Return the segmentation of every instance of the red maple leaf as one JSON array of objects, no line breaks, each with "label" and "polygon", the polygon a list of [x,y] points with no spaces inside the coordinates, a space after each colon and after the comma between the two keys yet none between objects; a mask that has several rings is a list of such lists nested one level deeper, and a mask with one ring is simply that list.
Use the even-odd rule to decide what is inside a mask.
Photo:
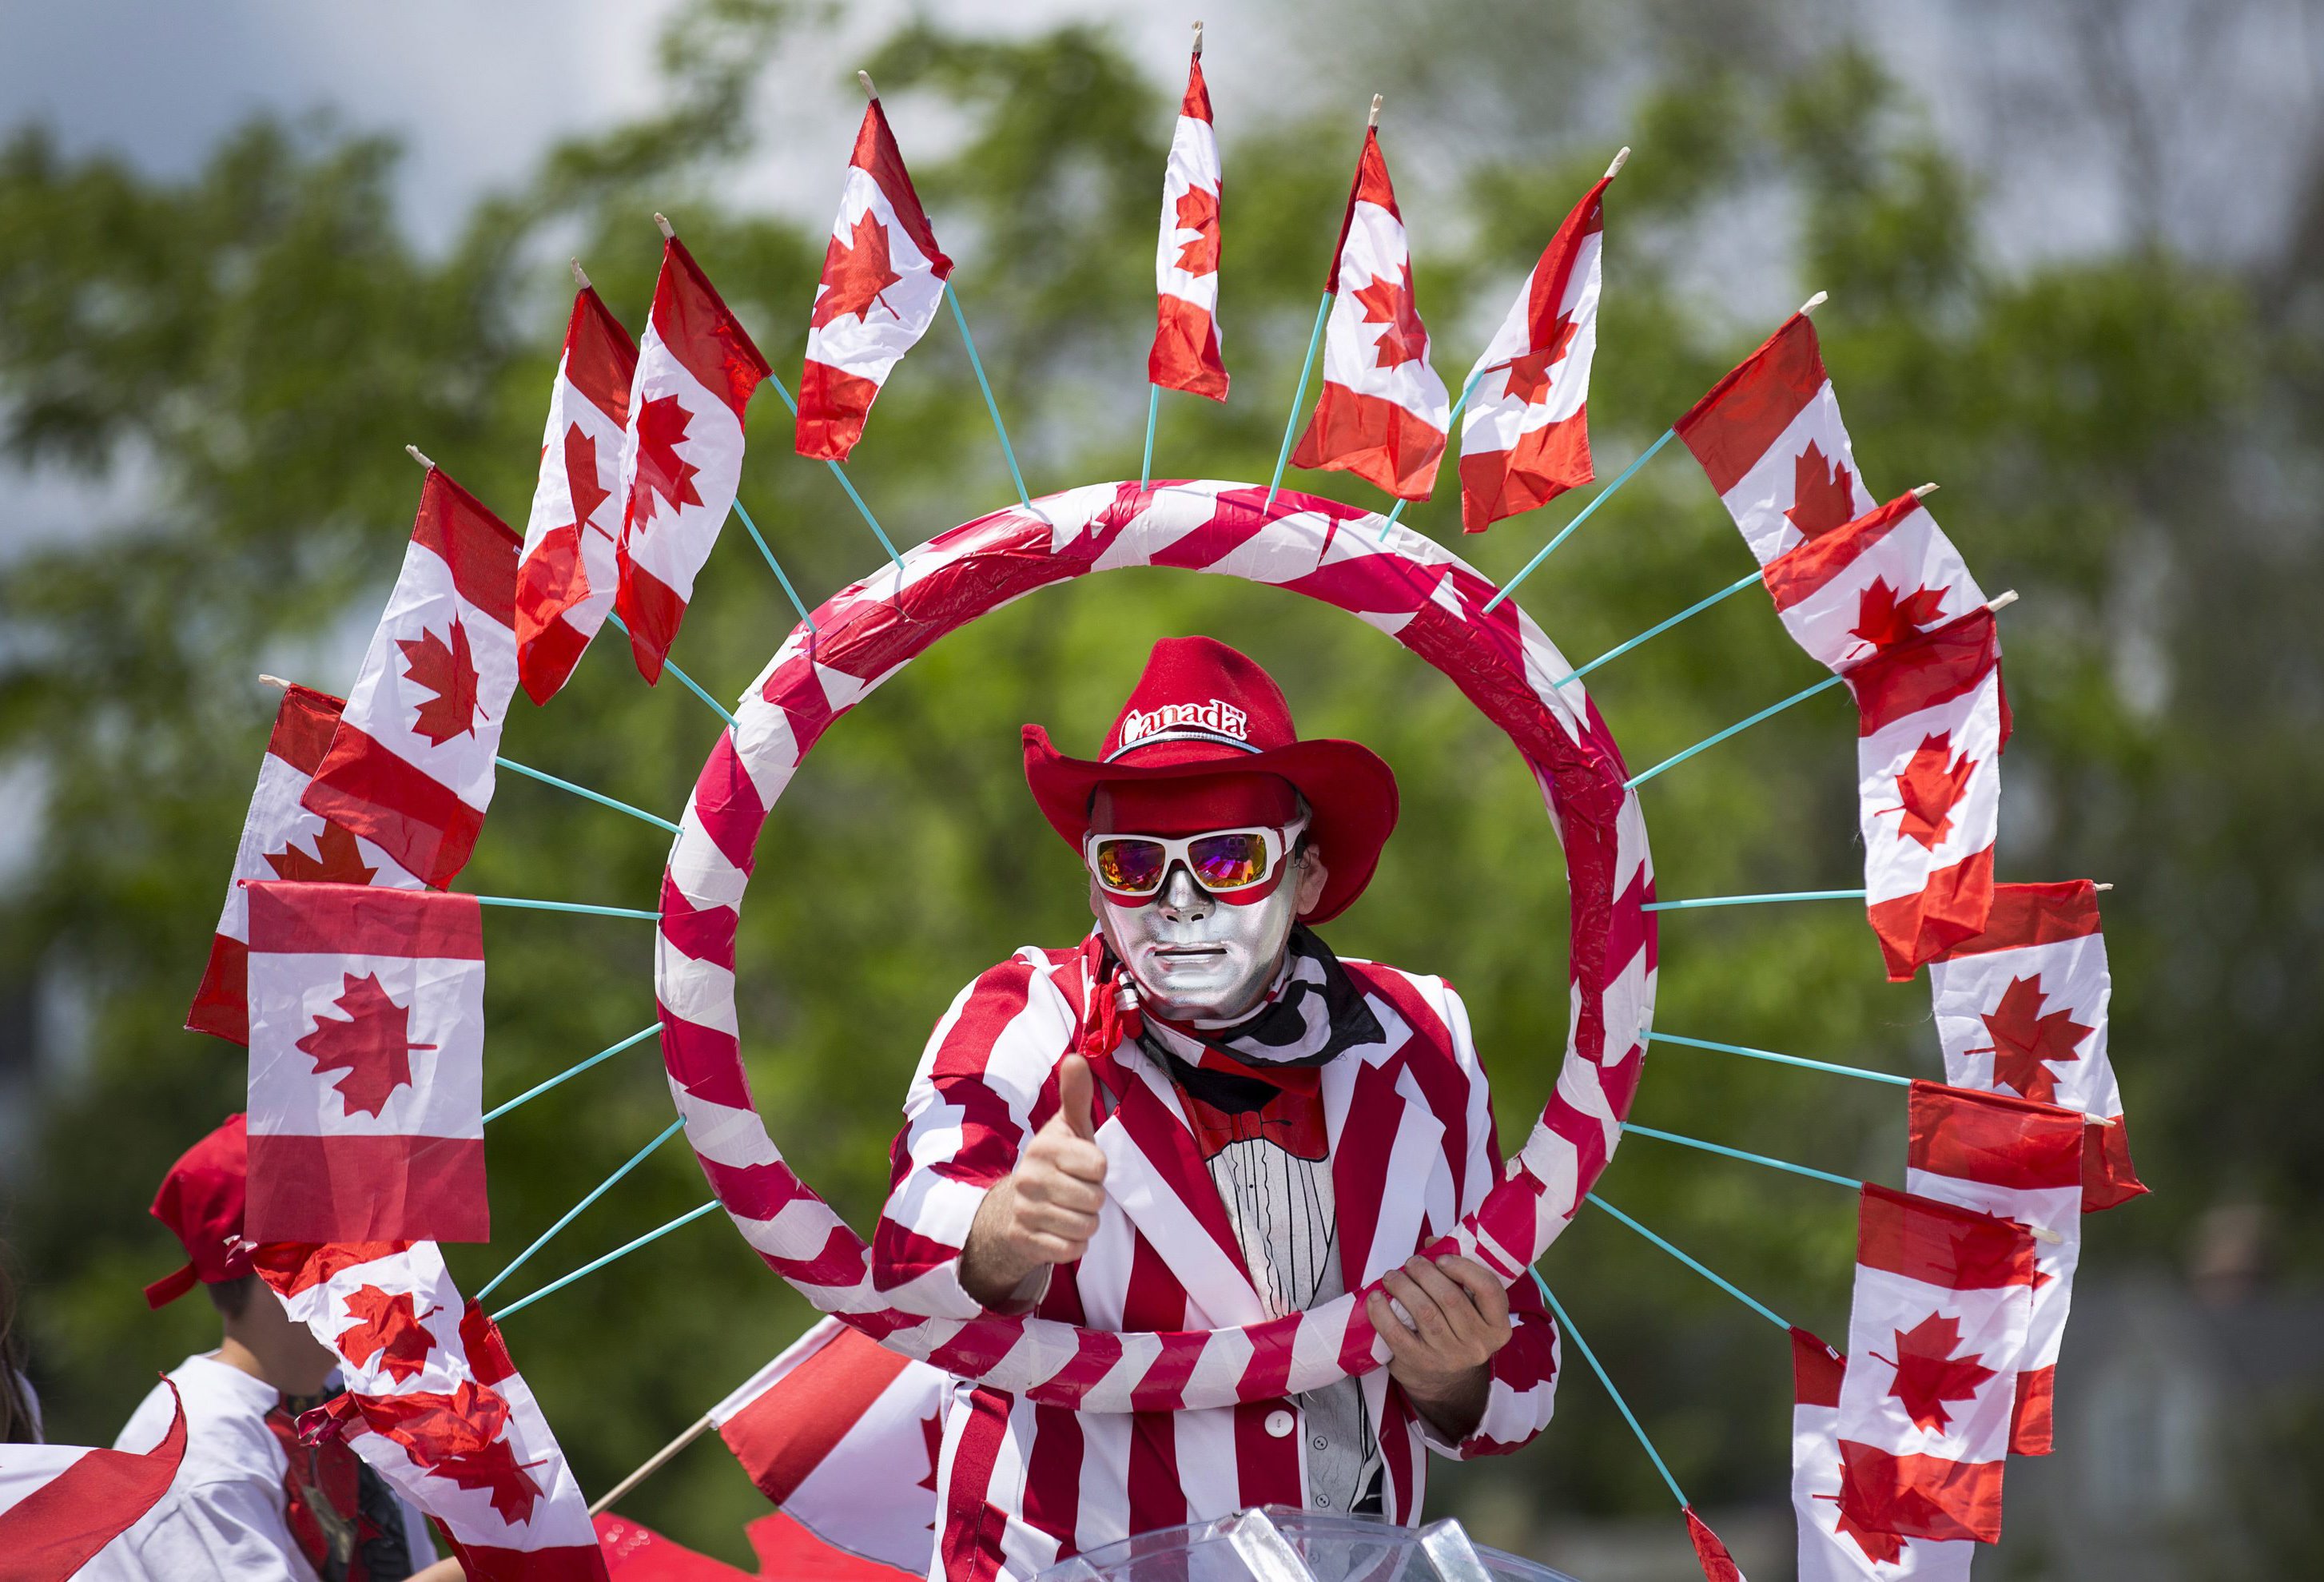
[{"label": "red maple leaf", "polygon": [[519,1463],[506,1433],[509,1412],[505,1399],[489,1388],[464,1379],[453,1393],[418,1392],[367,1399],[363,1406],[366,1424],[404,1446],[414,1461],[432,1474],[450,1478],[461,1489],[489,1489],[492,1507],[512,1525],[528,1522],[543,1492],[523,1464]]},{"label": "red maple leaf", "polygon": [[1428,338],[1412,296],[1410,263],[1404,262],[1400,282],[1380,276],[1351,293],[1365,309],[1364,324],[1380,323],[1389,326],[1377,343],[1377,367],[1390,368],[1425,357]]},{"label": "red maple leaf", "polygon": [[457,734],[474,734],[476,719],[485,717],[478,704],[478,676],[464,625],[456,615],[449,627],[449,642],[426,628],[419,639],[397,639],[405,662],[405,677],[436,695],[419,705],[412,730],[437,747]]},{"label": "red maple leaf", "polygon": [[1214,194],[1195,187],[1176,200],[1175,230],[1196,232],[1195,239],[1182,244],[1176,267],[1194,277],[1216,272],[1220,256],[1219,200]]},{"label": "red maple leaf", "polygon": [[1859,1525],[1848,1513],[1839,1495],[1817,1495],[1814,1499],[1833,1501],[1836,1506],[1835,1531],[1849,1537],[1870,1560],[1879,1563],[1894,1563],[1901,1558],[1904,1543],[1899,1536]]},{"label": "red maple leaf", "polygon": [[336,1070],[346,1072],[335,1084],[350,1116],[358,1111],[377,1117],[396,1088],[411,1084],[409,1054],[414,1049],[434,1049],[434,1044],[412,1044],[408,1040],[409,1009],[390,998],[374,972],[360,979],[343,972],[343,990],[335,1004],[349,1019],[318,1017],[313,1031],[297,1042],[295,1046],[313,1058],[318,1076]]},{"label": "red maple leaf", "polygon": [[1901,597],[1884,577],[1878,577],[1860,593],[1858,621],[1849,633],[1881,651],[1897,643],[1918,635],[1936,624],[1941,615],[1944,590],[1921,587]]},{"label": "red maple leaf", "polygon": [[638,413],[636,470],[628,503],[631,520],[641,528],[650,523],[658,499],[666,502],[673,515],[685,506],[703,504],[692,481],[699,470],[678,455],[677,446],[687,439],[692,415],[675,394],[647,400]]},{"label": "red maple leaf", "polygon": [[1894,777],[1902,805],[1881,813],[1902,813],[1897,836],[1915,841],[1932,851],[1951,829],[1950,814],[1966,795],[1967,786],[1979,761],[1964,755],[1958,763],[1948,767],[1950,759],[1950,732],[1941,732],[1926,738],[1909,760],[1904,771]]},{"label": "red maple leaf", "polygon": [[852,225],[852,247],[835,235],[828,244],[822,277],[825,290],[818,296],[811,314],[811,327],[821,327],[841,314],[853,314],[863,323],[874,304],[887,308],[893,317],[900,317],[881,295],[887,287],[903,279],[891,266],[888,234],[872,211],[868,210]]},{"label": "red maple leaf", "polygon": [[314,839],[316,854],[310,857],[294,843],[287,842],[282,851],[262,854],[280,879],[294,881],[370,884],[377,869],[364,865],[355,837],[343,827],[327,821]]},{"label": "red maple leaf", "polygon": [[1784,513],[1801,532],[1811,538],[1844,524],[1855,517],[1851,475],[1844,464],[1829,462],[1812,440],[1795,460],[1794,503]]},{"label": "red maple leaf", "polygon": [[349,1314],[360,1321],[336,1337],[335,1346],[346,1359],[361,1366],[375,1353],[382,1355],[381,1366],[399,1385],[422,1371],[436,1341],[415,1311],[415,1299],[410,1292],[391,1294],[376,1285],[365,1284],[346,1299]]},{"label": "red maple leaf", "polygon": [[1520,395],[1528,406],[1544,402],[1553,383],[1550,370],[1563,361],[1578,328],[1569,315],[1562,315],[1552,326],[1543,345],[1509,362],[1503,396]]},{"label": "red maple leaf", "polygon": [[933,1412],[919,1421],[928,1461],[927,1474],[913,1486],[936,1492],[937,1487],[936,1479],[940,1462],[943,1430],[940,1414]]},{"label": "red maple leaf", "polygon": [[1983,1366],[1977,1357],[1955,1357],[1961,1338],[1957,1319],[1933,1312],[1910,1330],[1894,1330],[1897,1357],[1894,1359],[1869,1354],[1895,1369],[1895,1376],[1888,1393],[1902,1403],[1917,1428],[1943,1431],[1951,1421],[1943,1403],[1970,1400],[1978,1387],[1997,1375],[1995,1370]]},{"label": "red maple leaf", "polygon": [[2043,1103],[2053,1102],[2057,1078],[2048,1066],[2079,1061],[2079,1045],[2095,1028],[2074,1021],[2070,1008],[2042,1014],[2046,1001],[2038,973],[2013,980],[1993,1010],[1980,1016],[1995,1044],[1969,1053],[1991,1052],[1994,1055],[1994,1078],[2026,1098]]},{"label": "red maple leaf", "polygon": [[586,529],[593,527],[609,538],[613,535],[603,524],[592,524],[593,514],[613,493],[600,483],[595,436],[585,433],[578,424],[570,425],[564,440],[564,463],[576,529]]}]

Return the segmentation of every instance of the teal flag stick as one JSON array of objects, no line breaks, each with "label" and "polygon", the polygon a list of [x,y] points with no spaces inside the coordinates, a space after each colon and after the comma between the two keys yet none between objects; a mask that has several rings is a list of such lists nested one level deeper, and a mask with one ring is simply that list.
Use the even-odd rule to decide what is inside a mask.
[{"label": "teal flag stick", "polygon": [[[1458,436],[1462,415],[1475,388],[1486,373],[1508,364],[1504,363],[1480,369],[1470,377],[1450,411],[1447,428],[1446,453],[1455,458],[1457,478]],[[1382,544],[1387,541],[1388,531],[1397,524],[1409,501],[1400,496],[1393,507],[1379,537]]]},{"label": "teal flag stick", "polygon": [[1299,380],[1263,510],[1271,510],[1272,502],[1279,488],[1293,446],[1310,376],[1335,292],[1326,290],[1322,298],[1302,367]]},{"label": "teal flag stick", "polygon": [[1562,687],[1588,675],[1601,666],[1632,650],[1655,637],[1711,608],[1745,588],[1762,581],[1761,574],[1756,570],[1720,591],[1712,594],[1606,652],[1552,684],[1554,687]]},{"label": "teal flag stick", "polygon": [[1585,1199],[1775,1325],[1788,1331],[1792,1327],[1771,1309],[1592,1191]]},{"label": "teal flag stick", "polygon": [[659,911],[610,906],[578,903],[487,896],[475,896],[479,905],[590,915],[626,917],[658,921],[660,916]]},{"label": "teal flag stick", "polygon": [[[900,568],[900,558],[892,543],[838,461],[824,457],[825,463],[893,563]],[[796,418],[798,409],[798,403],[793,394],[779,375],[770,373],[769,377],[779,395]]]},{"label": "teal flag stick", "polygon": [[479,1303],[558,1233],[633,1170],[666,1141],[684,1127],[683,1118],[673,1120],[667,1127],[565,1213],[480,1289],[475,1295]]},{"label": "teal flag stick", "polygon": [[1145,437],[1144,454],[1141,465],[1140,483],[1141,492],[1150,483],[1160,392],[1160,386],[1149,382],[1149,401]]},{"label": "teal flag stick", "polygon": [[495,1323],[587,1275],[717,1209],[720,1205],[715,1197],[681,1216],[537,1290],[490,1316]]},{"label": "teal flag stick", "polygon": [[1537,1269],[1529,1269],[1544,1299],[1549,1306],[1565,1338],[1572,1342],[1609,1394],[1681,1507],[1686,1509],[1689,1502],[1637,1417],[1566,1312],[1544,1281]]},{"label": "teal flag stick", "polygon": [[1644,904],[1643,910],[1654,912],[1721,907],[1736,906],[1840,899],[1863,899],[1867,892],[1861,888],[1853,888],[1688,898]]},{"label": "teal flag stick", "polygon": [[1033,510],[1028,491],[990,382],[982,365],[956,292],[949,278],[944,283],[945,296],[957,325],[1022,505],[1028,512]]},{"label": "teal flag stick", "polygon": [[680,826],[677,823],[579,785],[496,755],[496,766],[627,814],[673,833],[679,832]]},{"label": "teal flag stick", "polygon": [[1675,428],[1666,430],[1596,495],[1486,603],[1481,613],[1489,613],[1512,593],[1593,513],[1674,437]]},{"label": "teal flag stick", "polygon": [[653,1036],[660,1030],[658,1021],[548,1079],[484,1114],[483,1120],[488,1123],[504,1115],[579,1074]]},{"label": "teal flag stick", "polygon": [[1794,1067],[1853,1077],[1890,1085],[1911,1086],[1911,1078],[1875,1071],[1780,1053],[1775,1052],[1714,1041],[1701,1040],[1657,1032],[1641,1035],[1650,1044],[1665,1044],[1729,1053]]},{"label": "teal flag stick", "polygon": [[1626,788],[1633,788],[1757,723],[1840,684],[1844,677],[1834,675],[1721,731],[1626,781]]},{"label": "teal flag stick", "polygon": [[[737,725],[734,716],[711,694],[678,666],[665,657],[662,667],[713,710],[732,728]],[[629,630],[617,614],[609,611],[606,619],[626,636],[630,636]]]},{"label": "teal flag stick", "polygon": [[1860,1190],[1865,1183],[1858,1180],[1683,1136],[1626,1122],[1623,1127],[1625,1134],[1635,1134],[1818,1180],[1854,1190]]},{"label": "teal flag stick", "polygon": [[733,512],[742,521],[802,621],[813,632],[816,629],[814,619],[750,514],[737,498],[733,507]]}]

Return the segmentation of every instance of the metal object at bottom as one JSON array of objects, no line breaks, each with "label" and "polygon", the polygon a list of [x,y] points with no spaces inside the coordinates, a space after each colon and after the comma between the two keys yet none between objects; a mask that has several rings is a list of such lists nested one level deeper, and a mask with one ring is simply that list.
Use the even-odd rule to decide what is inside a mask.
[{"label": "metal object at bottom", "polygon": [[1475,1543],[1455,1521],[1443,1520],[1417,1529],[1394,1525],[1378,1518],[1316,1513],[1273,1504],[1201,1522],[1150,1531],[1087,1551],[1040,1573],[1034,1582],[1576,1582],[1564,1573]]}]

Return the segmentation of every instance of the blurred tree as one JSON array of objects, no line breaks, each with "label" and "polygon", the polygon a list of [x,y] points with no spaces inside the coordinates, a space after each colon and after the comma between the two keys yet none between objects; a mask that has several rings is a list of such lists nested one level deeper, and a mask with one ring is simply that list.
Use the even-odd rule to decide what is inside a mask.
[{"label": "blurred tree", "polygon": [[[1809,290],[1875,492],[1941,480],[1940,512],[1987,585],[2024,593],[2005,623],[2019,731],[2006,768],[2003,877],[2109,878],[2116,1054],[2153,1200],[2091,1225],[2089,1267],[2155,1255],[2220,1198],[2315,1201],[2312,959],[2324,897],[2315,819],[2324,683],[2310,606],[2324,573],[2303,490],[2319,449],[2318,224],[2259,281],[2150,248],[2000,273],[1980,246],[1978,191],[1867,55],[1775,5],[1444,7],[1424,54],[1386,25],[1324,29],[1334,80],[1388,84],[1418,244],[1418,291],[1452,373],[1616,141],[1638,149],[1612,198],[1595,421],[1609,476]],[[512,520],[523,513],[559,324],[561,253],[576,245],[617,314],[641,322],[657,256],[649,212],[668,211],[787,378],[797,365],[821,232],[730,207],[717,193],[751,146],[755,66],[799,16],[765,0],[706,0],[681,12],[665,43],[666,110],[552,152],[529,187],[486,203],[443,257],[416,254],[389,207],[390,146],[325,123],[253,124],[183,182],[61,153],[33,126],[0,149],[0,433],[14,460],[134,483],[121,515],[0,567],[0,762],[37,764],[49,788],[38,863],[0,910],[8,956],[69,987],[90,1012],[86,1075],[51,1085],[15,1184],[38,1375],[60,1438],[103,1442],[151,1375],[198,1340],[202,1313],[145,1314],[135,1289],[176,1260],[141,1209],[166,1159],[240,1099],[239,1053],[180,1031],[272,706],[261,667],[344,689],[408,531],[410,439]],[[1038,717],[1068,742],[1095,740],[1153,637],[1200,629],[1244,645],[1284,680],[1307,731],[1363,737],[1400,770],[1406,823],[1338,945],[1457,979],[1498,1076],[1504,1136],[1520,1131],[1552,1078],[1565,1031],[1562,873],[1531,782],[1450,687],[1369,629],[1270,590],[1146,570],[1043,593],[951,638],[835,731],[771,821],[741,946],[745,1036],[761,1099],[806,1175],[868,1224],[911,1054],[959,983],[1020,942],[1064,943],[1085,926],[1074,867],[1020,791],[1014,727]],[[1176,63],[1148,72],[1096,29],[986,38],[914,22],[872,60],[884,93],[942,97],[965,130],[950,157],[909,149],[1038,491],[1136,471],[1154,208]],[[589,1488],[604,1488],[799,1330],[807,1310],[722,1230],[696,1228],[512,1320],[511,1337]],[[1593,1215],[1554,1252],[1547,1269],[1699,1503],[1782,1499],[1789,1376],[1763,1324]],[[1234,403],[1165,400],[1157,472],[1263,478],[1272,464],[1358,128],[1286,105],[1268,122],[1226,125],[1224,308]],[[1671,917],[1657,1023],[1668,1030],[1932,1074],[1925,989],[1886,986],[1858,911],[1801,906]],[[1690,764],[1646,793],[1665,897],[1859,883],[1848,705],[1824,696]],[[1607,1177],[1608,1195],[1821,1332],[1841,1332],[1853,1231],[1844,1196],[1634,1142]],[[1698,474],[1663,457],[1527,585],[1525,601],[1574,658],[1591,657],[1747,571],[1746,554]],[[496,914],[492,931],[490,1097],[511,1094],[651,1020],[648,943],[636,924]],[[1639,1118],[1894,1181],[1902,1116],[1887,1091],[1672,1048],[1655,1053]],[[1010,490],[955,335],[940,325],[886,391],[853,470],[894,538],[910,543],[1002,502]],[[1593,696],[1642,766],[1795,689],[1817,674],[1748,593],[1593,676]],[[492,1128],[497,1246],[450,1250],[471,1288],[661,1124],[668,1099],[642,1047]],[[716,724],[690,697],[650,694],[616,644],[508,731],[509,755],[660,811],[678,807]],[[508,777],[466,887],[635,905],[654,891],[663,842],[643,826]],[[1453,1468],[1442,1486],[1496,1539],[1492,1512],[1667,1514],[1666,1495],[1586,1377],[1542,1444],[1505,1464]],[[825,470],[791,460],[787,414],[759,402],[743,497],[804,588],[834,588],[878,554]],[[721,694],[742,686],[790,619],[747,543],[729,534],[677,658]],[[515,1283],[548,1278],[697,1200],[699,1173],[674,1146],[574,1227]],[[633,1496],[640,1518],[729,1555],[758,1496],[707,1452]],[[1572,504],[1457,547],[1507,576]],[[1447,496],[1406,515],[1449,543],[1458,510]],[[2317,1231],[2295,1223],[2290,1257],[2317,1266]],[[1364,486],[1325,474],[1298,486],[1359,500]]]}]

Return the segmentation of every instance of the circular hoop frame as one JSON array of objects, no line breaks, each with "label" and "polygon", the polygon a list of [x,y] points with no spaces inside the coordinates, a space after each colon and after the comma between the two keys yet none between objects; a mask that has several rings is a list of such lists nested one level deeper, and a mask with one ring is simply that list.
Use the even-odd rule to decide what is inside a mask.
[{"label": "circular hoop frame", "polygon": [[944,634],[1037,589],[1094,572],[1150,565],[1235,575],[1306,594],[1355,613],[1434,666],[1511,739],[1536,777],[1566,853],[1572,915],[1570,1035],[1558,1081],[1529,1136],[1483,1201],[1434,1249],[1472,1255],[1509,1283],[1561,1233],[1611,1155],[1641,1072],[1655,983],[1652,872],[1643,817],[1615,742],[1578,682],[1552,686],[1572,668],[1512,600],[1483,615],[1496,586],[1433,541],[1352,506],[1248,484],[1200,482],[1091,485],[993,513],[943,534],[836,594],[791,633],[742,699],[697,780],[665,873],[655,969],[665,1064],[685,1130],[721,1203],[761,1258],[816,1305],[899,1352],[1047,1404],[1087,1411],[1197,1410],[1313,1390],[1381,1365],[1387,1353],[1363,1311],[1370,1286],[1316,1309],[1234,1329],[1115,1333],[982,1310],[914,1311],[874,1284],[869,1247],[784,1162],[756,1108],[741,1057],[733,986],[739,908],[764,820],[799,764],[833,721]]}]

